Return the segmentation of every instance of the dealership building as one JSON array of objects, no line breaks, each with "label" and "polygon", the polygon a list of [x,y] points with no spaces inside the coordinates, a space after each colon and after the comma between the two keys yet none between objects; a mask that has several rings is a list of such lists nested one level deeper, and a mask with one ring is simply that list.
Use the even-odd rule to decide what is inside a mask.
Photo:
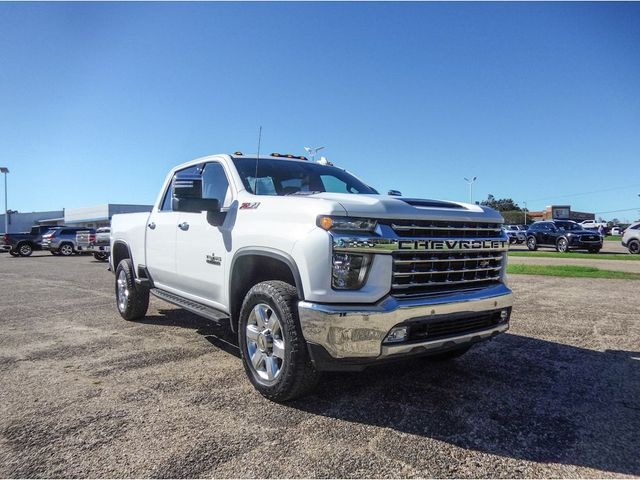
[{"label": "dealership building", "polygon": [[570,205],[552,205],[546,207],[545,210],[539,211],[529,211],[527,215],[530,218],[535,221],[550,220],[571,220],[579,222],[586,220],[595,220],[595,214],[593,213],[581,212],[572,210]]},{"label": "dealership building", "polygon": [[[8,233],[15,233],[29,231],[33,225],[47,225],[54,226],[63,225],[96,228],[104,226],[109,226],[112,216],[116,214],[142,212],[150,212],[153,205],[118,204],[103,204],[98,206],[74,208],[59,210],[24,213],[12,212],[8,213]],[[5,234],[5,214],[0,214],[0,234]]]}]

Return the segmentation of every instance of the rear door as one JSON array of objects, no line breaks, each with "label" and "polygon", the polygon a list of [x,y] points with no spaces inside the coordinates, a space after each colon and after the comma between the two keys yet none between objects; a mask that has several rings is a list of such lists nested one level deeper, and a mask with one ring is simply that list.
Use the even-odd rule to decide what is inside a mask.
[{"label": "rear door", "polygon": [[176,277],[176,241],[179,219],[178,212],[172,211],[172,202],[174,183],[182,176],[191,175],[199,171],[200,166],[196,165],[177,171],[164,192],[163,200],[159,207],[155,208],[150,215],[146,227],[146,266],[155,285],[160,288],[175,290],[178,285]]}]

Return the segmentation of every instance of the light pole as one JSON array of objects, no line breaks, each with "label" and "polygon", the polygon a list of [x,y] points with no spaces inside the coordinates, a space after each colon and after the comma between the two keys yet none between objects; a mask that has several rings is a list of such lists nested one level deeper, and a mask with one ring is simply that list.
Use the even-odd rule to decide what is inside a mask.
[{"label": "light pole", "polygon": [[473,185],[477,179],[479,177],[475,176],[471,179],[467,179],[469,178],[464,177],[464,180],[468,183],[469,187],[469,203],[473,205]]},{"label": "light pole", "polygon": [[314,161],[315,161],[315,157],[318,151],[319,151],[325,148],[326,147],[323,146],[319,147],[304,147],[304,150],[311,156],[311,160]]},{"label": "light pole", "polygon": [[5,234],[8,234],[8,211],[7,190],[7,174],[9,173],[9,169],[6,167],[0,167],[0,173],[4,173],[4,182],[5,204]]},{"label": "light pole", "polygon": [[524,209],[524,224],[526,228],[527,222],[527,202],[525,201],[523,201]]}]

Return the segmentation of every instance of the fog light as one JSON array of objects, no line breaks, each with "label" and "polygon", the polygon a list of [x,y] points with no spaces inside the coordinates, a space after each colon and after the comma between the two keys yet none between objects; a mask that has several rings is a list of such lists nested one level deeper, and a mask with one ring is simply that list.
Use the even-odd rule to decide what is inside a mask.
[{"label": "fog light", "polygon": [[501,321],[504,321],[508,319],[509,315],[509,310],[507,309],[502,309],[500,313],[500,317]]},{"label": "fog light", "polygon": [[406,340],[408,335],[408,327],[403,326],[401,327],[395,327],[391,329],[391,330],[385,339],[384,343],[394,343],[401,342]]}]

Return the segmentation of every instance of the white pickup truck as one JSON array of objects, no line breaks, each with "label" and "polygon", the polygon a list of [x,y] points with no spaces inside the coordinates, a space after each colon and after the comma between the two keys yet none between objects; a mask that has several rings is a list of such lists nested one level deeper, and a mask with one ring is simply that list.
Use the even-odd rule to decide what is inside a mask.
[{"label": "white pickup truck", "polygon": [[238,344],[248,378],[259,392],[273,400],[286,401],[312,390],[322,370],[360,370],[371,364],[410,357],[454,358],[466,352],[473,344],[508,330],[513,296],[505,281],[508,240],[502,229],[503,218],[496,211],[477,205],[383,195],[341,168],[288,155],[273,154],[258,158],[238,153],[200,158],[174,168],[167,176],[151,213],[113,215],[110,260],[114,272],[117,309],[127,321],[145,316],[151,294],[204,317],[229,324],[238,337]]}]

